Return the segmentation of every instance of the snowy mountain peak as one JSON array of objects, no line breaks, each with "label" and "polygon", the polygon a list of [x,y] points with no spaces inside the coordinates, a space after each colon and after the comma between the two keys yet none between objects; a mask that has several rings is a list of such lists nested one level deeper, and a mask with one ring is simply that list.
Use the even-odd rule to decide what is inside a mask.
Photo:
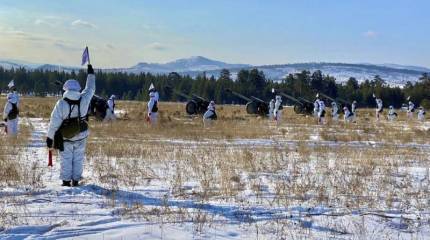
[{"label": "snowy mountain peak", "polygon": [[231,64],[219,61],[213,60],[200,56],[191,56],[193,57],[179,59],[162,64],[160,63],[148,63],[142,62],[136,65],[131,68],[133,72],[146,72],[146,71],[159,73],[174,72],[181,72],[206,71],[219,70],[225,68],[246,68],[252,65],[240,64]]}]

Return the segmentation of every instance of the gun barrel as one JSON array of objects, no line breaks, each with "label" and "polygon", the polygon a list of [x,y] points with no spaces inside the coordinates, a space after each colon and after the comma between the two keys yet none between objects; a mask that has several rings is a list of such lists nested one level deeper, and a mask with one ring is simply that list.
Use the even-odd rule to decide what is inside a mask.
[{"label": "gun barrel", "polygon": [[281,92],[280,94],[285,97],[293,101],[294,102],[299,103],[297,104],[303,105],[303,103],[297,99],[285,93]]},{"label": "gun barrel", "polygon": [[322,93],[319,93],[319,94],[328,99],[334,102],[340,102],[346,104],[348,104],[348,102],[343,99],[339,98],[334,99],[334,98],[329,97],[329,96]]},{"label": "gun barrel", "polygon": [[174,93],[178,95],[187,99],[191,99],[192,97],[188,95],[177,90],[173,90]]},{"label": "gun barrel", "polygon": [[345,104],[349,104],[346,100],[339,98],[337,98],[338,101],[344,103]]},{"label": "gun barrel", "polygon": [[241,94],[236,92],[229,89],[226,89],[226,91],[232,93],[234,95],[247,101],[249,102],[253,101],[251,99]]},{"label": "gun barrel", "polygon": [[299,99],[307,103],[309,103],[314,104],[312,102],[304,98],[300,97],[298,97]]},{"label": "gun barrel", "polygon": [[203,101],[205,101],[209,102],[206,98],[199,96],[195,94],[192,94],[192,97],[199,99]]},{"label": "gun barrel", "polygon": [[336,100],[332,98],[325,94],[321,93],[319,93],[320,95],[334,102],[336,102]]},{"label": "gun barrel", "polygon": [[264,103],[266,102],[261,99],[254,96],[251,96],[251,99],[257,101]]}]

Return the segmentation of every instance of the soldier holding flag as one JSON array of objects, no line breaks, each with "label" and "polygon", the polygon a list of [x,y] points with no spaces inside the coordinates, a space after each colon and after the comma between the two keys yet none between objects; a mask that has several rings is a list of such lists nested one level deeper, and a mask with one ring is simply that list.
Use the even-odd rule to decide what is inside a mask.
[{"label": "soldier holding flag", "polygon": [[[83,164],[85,158],[85,154],[87,139],[89,135],[89,127],[87,121],[87,116],[90,103],[95,91],[95,75],[91,64],[88,64],[87,71],[87,79],[85,88],[81,93],[81,87],[78,81],[74,79],[70,79],[65,82],[63,86],[64,93],[62,99],[58,100],[51,114],[46,141],[48,147],[51,152],[54,147],[58,149],[61,161],[61,169],[60,178],[62,181],[62,186],[79,186],[79,182],[82,178]],[[88,48],[86,48],[83,54],[82,60],[82,64],[89,63],[89,59]]]}]

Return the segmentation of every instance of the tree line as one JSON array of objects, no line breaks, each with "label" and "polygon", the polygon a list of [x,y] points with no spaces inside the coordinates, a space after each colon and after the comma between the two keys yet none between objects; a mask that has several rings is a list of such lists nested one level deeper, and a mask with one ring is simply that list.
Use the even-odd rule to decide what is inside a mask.
[{"label": "tree line", "polygon": [[[108,72],[100,71],[96,72],[97,84],[97,94],[103,97],[107,97],[112,94],[116,95],[119,99],[129,100],[148,101],[148,90],[150,83],[154,83],[160,94],[160,98],[164,101],[183,101],[187,100],[174,92],[181,92],[187,95],[195,94],[216,102],[225,104],[236,103],[245,103],[245,101],[236,97],[225,89],[229,89],[247,96],[254,96],[267,101],[273,98],[272,88],[286,93],[295,97],[301,97],[313,101],[317,93],[323,93],[333,98],[341,99],[350,102],[356,100],[361,107],[373,107],[375,103],[373,94],[381,98],[386,106],[391,105],[399,107],[406,102],[409,95],[415,104],[430,108],[430,76],[425,72],[416,83],[407,82],[403,88],[388,85],[385,80],[378,76],[360,83],[352,77],[344,83],[336,83],[335,78],[331,76],[322,74],[319,70],[313,72],[305,71],[289,75],[280,81],[274,81],[265,77],[264,72],[254,69],[244,69],[239,71],[234,81],[228,69],[222,69],[218,78],[207,76],[203,73],[196,77],[174,73],[157,75],[149,73],[132,74],[120,72]],[[17,89],[20,93],[41,96],[61,93],[61,87],[58,83],[72,78],[77,80],[84,86],[87,74],[83,71],[70,72],[58,71],[28,70],[24,68],[12,69],[5,69],[0,67],[0,88],[3,92],[7,91],[7,84],[14,78]]]}]

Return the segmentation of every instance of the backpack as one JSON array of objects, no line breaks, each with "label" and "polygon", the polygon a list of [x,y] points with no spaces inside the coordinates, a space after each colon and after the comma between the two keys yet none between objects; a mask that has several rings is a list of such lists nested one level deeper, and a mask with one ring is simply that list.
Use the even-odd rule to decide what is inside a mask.
[{"label": "backpack", "polygon": [[[62,124],[59,129],[63,137],[63,138],[70,139],[74,137],[80,133],[85,131],[88,130],[87,116],[81,117],[80,104],[81,99],[77,100],[71,100],[66,98],[64,99],[69,105],[69,114],[67,119],[63,120]],[[73,110],[77,105],[78,109],[78,116],[73,118],[72,119],[71,114]]]},{"label": "backpack", "polygon": [[12,106],[12,108],[7,117],[8,120],[13,120],[17,118],[19,114],[19,109],[18,109],[17,105],[18,104],[10,103]]},{"label": "backpack", "polygon": [[151,108],[151,112],[155,112],[154,113],[158,112],[158,101],[154,101],[154,104],[152,110]]}]

